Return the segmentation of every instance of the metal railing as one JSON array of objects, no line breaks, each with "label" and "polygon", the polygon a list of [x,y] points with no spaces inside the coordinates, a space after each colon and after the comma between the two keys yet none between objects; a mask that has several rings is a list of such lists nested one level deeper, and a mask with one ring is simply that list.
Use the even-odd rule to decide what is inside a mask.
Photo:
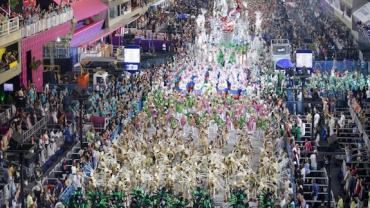
[{"label": "metal railing", "polygon": [[36,124],[32,126],[32,128],[23,133],[23,138],[24,140],[22,141],[29,141],[30,138],[40,130],[46,127],[48,121],[48,117],[46,116],[44,117],[42,117],[39,121],[38,120]]},{"label": "metal railing", "polygon": [[289,40],[287,39],[272,39],[271,42],[272,45],[277,44],[290,44]]},{"label": "metal railing", "polygon": [[16,31],[20,29],[19,18],[20,17],[16,17],[14,18],[0,22],[0,37],[8,35],[11,33]]},{"label": "metal railing", "polygon": [[87,51],[82,52],[80,56],[80,60],[85,58],[98,57],[103,57],[102,52],[101,50],[85,50]]},{"label": "metal railing", "polygon": [[66,11],[60,14],[59,14],[39,20],[33,23],[25,25],[22,29],[22,37],[26,37],[31,36],[40,32],[47,30],[51,28],[67,22],[73,19],[73,14],[72,9],[67,9]]},{"label": "metal railing", "polygon": [[140,38],[150,40],[163,40],[167,38],[167,34],[166,33],[158,32],[154,32],[154,34],[152,30],[140,29],[134,28],[130,27],[132,28],[125,28],[125,31],[130,31],[130,33],[135,35],[135,38]]},{"label": "metal railing", "polygon": [[370,153],[370,141],[368,136],[365,130],[364,129],[362,124],[358,117],[358,116],[355,112],[352,105],[349,105],[349,110],[352,117],[354,121],[357,126],[358,130],[362,135],[362,137],[367,148],[367,151],[369,155]]}]

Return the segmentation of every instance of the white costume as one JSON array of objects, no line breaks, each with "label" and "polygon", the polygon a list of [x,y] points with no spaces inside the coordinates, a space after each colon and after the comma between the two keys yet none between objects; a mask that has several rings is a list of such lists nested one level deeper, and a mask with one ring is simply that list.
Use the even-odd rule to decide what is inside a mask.
[{"label": "white costume", "polygon": [[317,167],[316,154],[314,153],[310,155],[311,167],[313,170],[317,170]]},{"label": "white costume", "polygon": [[335,131],[335,118],[333,117],[332,116],[329,122],[330,134],[329,133],[330,136],[334,135]]},{"label": "white costume", "polygon": [[341,127],[339,128],[344,128],[346,120],[345,115],[343,114],[341,114],[341,116],[338,122],[338,125]]},{"label": "white costume", "polygon": [[320,116],[317,112],[314,116],[314,127],[317,128],[320,118]]},{"label": "white costume", "polygon": [[236,144],[237,140],[237,130],[235,129],[233,124],[231,124],[231,127],[228,134],[228,143],[233,145]]}]

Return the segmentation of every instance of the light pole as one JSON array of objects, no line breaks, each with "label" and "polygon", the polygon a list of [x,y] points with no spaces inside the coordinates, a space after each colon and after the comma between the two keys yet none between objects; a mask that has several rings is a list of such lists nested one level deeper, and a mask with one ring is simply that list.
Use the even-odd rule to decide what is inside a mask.
[{"label": "light pole", "polygon": [[83,142],[83,113],[84,101],[88,99],[89,97],[89,96],[85,90],[82,90],[78,92],[76,90],[76,93],[74,97],[75,100],[79,101],[80,106],[79,111],[79,136],[81,149],[84,149]]},{"label": "light pole", "polygon": [[79,121],[80,119],[79,123],[80,122],[79,130],[80,144],[82,150],[83,147],[83,133],[82,135],[83,127],[83,123],[82,125],[83,119],[83,107],[84,101],[82,100],[80,100],[80,114]]}]

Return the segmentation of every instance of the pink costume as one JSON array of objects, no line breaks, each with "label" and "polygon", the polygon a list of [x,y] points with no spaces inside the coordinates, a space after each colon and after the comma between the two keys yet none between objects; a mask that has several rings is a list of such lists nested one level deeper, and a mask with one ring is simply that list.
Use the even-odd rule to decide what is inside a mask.
[{"label": "pink costume", "polygon": [[255,118],[253,117],[251,117],[247,123],[247,129],[250,131],[254,131],[255,130],[256,122]]},{"label": "pink costume", "polygon": [[185,115],[184,114],[181,118],[181,125],[184,127],[185,126],[187,121],[185,120],[187,120]]}]

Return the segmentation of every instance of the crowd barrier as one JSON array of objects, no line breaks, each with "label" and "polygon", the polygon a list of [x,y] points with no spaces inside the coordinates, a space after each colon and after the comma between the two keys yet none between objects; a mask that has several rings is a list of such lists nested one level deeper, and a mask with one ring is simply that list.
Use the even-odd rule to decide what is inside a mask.
[{"label": "crowd barrier", "polygon": [[35,125],[32,126],[32,128],[23,133],[23,141],[29,141],[31,137],[35,134],[40,130],[46,127],[46,126],[48,122],[48,117],[44,116],[46,117],[42,117],[39,121],[37,121]]},{"label": "crowd barrier", "polygon": [[321,72],[325,72],[330,73],[330,71],[334,68],[336,71],[343,72],[347,70],[350,71],[354,71],[358,70],[365,71],[367,72],[368,66],[368,62],[364,62],[353,60],[345,60],[341,61],[315,61],[313,66],[315,70],[320,70]]},{"label": "crowd barrier", "polygon": [[[298,200],[297,199],[297,189],[295,181],[294,172],[294,167],[292,166],[287,170],[288,172],[288,176],[290,176],[289,180],[290,180],[292,186],[293,196],[293,200],[297,205]],[[288,155],[288,159],[290,160],[290,164],[293,164],[294,159],[293,158],[292,146],[287,142],[287,139],[285,139],[285,150]]]},{"label": "crowd barrier", "polygon": [[73,13],[72,9],[67,9],[65,12],[49,17],[41,19],[30,24],[25,25],[22,30],[22,37],[28,37],[40,32],[47,30],[51,28],[67,22],[73,19]]},{"label": "crowd barrier", "polygon": [[59,148],[54,154],[55,155],[50,156],[46,162],[41,166],[43,173],[45,173],[51,168],[53,164],[59,160],[64,154],[67,150],[69,145],[67,144],[65,144]]},{"label": "crowd barrier", "polygon": [[20,17],[16,17],[14,18],[0,22],[0,37],[8,35],[11,33],[16,31],[20,29],[19,18]]},{"label": "crowd barrier", "polygon": [[355,113],[353,108],[351,104],[349,107],[349,109],[350,113],[356,124],[359,132],[362,134],[362,137],[365,143],[368,150],[368,154],[370,154],[370,143],[369,138],[366,132],[363,127],[361,122],[358,117],[356,113]]},{"label": "crowd barrier", "polygon": [[77,189],[74,185],[69,185],[71,186],[67,186],[65,190],[62,193],[59,198],[59,199],[63,204],[67,205],[69,204],[69,200],[72,195]]},{"label": "crowd barrier", "polygon": [[110,119],[106,117],[98,116],[92,116],[91,115],[90,120],[92,123],[94,128],[97,132],[101,132],[105,129],[106,129]]}]

